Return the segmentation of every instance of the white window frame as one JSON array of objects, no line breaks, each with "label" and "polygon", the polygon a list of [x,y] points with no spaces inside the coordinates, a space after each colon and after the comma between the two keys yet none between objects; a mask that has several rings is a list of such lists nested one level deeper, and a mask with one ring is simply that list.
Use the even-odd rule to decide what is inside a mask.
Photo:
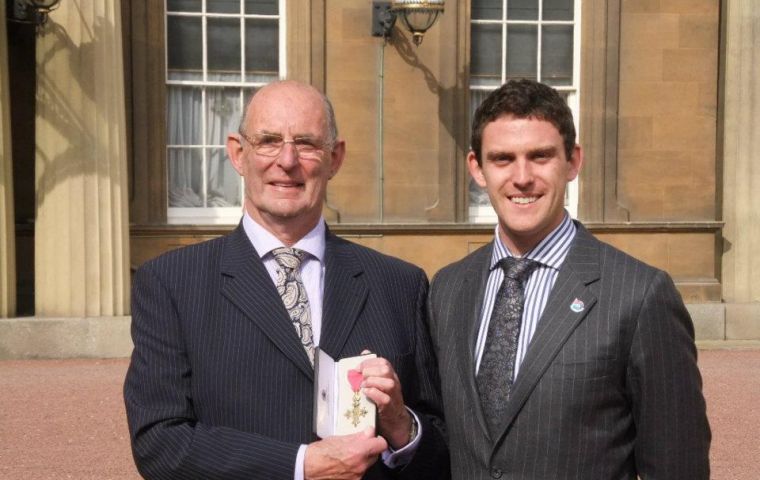
[{"label": "white window frame", "polygon": [[[549,25],[573,25],[573,77],[571,86],[557,86],[553,88],[567,95],[567,102],[572,112],[578,139],[580,134],[578,130],[579,120],[580,93],[579,88],[580,83],[581,21],[581,5],[583,0],[574,0],[574,20],[543,20],[543,6],[544,0],[538,0],[538,20],[507,20],[507,8],[509,0],[502,0],[502,19],[471,19],[471,24],[500,25],[502,29],[501,62],[501,85],[507,81],[506,63],[507,44],[507,25],[536,25],[538,30],[537,63],[537,78],[541,82],[541,58],[542,26]],[[468,205],[468,222],[473,223],[496,223],[498,219],[496,213],[490,203],[481,205]],[[569,183],[566,191],[565,206],[572,218],[576,218],[578,214],[578,177]],[[492,91],[499,87],[469,85],[470,91]],[[468,191],[469,189],[469,175],[468,177]]]},{"label": "white window frame", "polygon": [[[165,165],[167,182],[169,177],[168,173],[168,152],[172,149],[201,149],[203,198],[207,198],[208,179],[207,174],[207,165],[210,148],[225,148],[225,145],[207,144],[207,112],[206,87],[229,87],[245,89],[255,89],[264,86],[266,82],[252,82],[240,81],[236,82],[208,81],[208,48],[203,48],[202,57],[203,80],[170,80],[168,64],[168,16],[197,17],[202,18],[202,40],[204,47],[207,42],[207,18],[231,18],[240,19],[241,25],[241,79],[245,79],[245,19],[278,19],[278,31],[279,53],[278,61],[279,79],[285,79],[287,75],[286,10],[286,0],[278,0],[279,15],[242,14],[238,13],[208,13],[206,9],[207,0],[202,0],[202,12],[168,12],[167,0],[164,3],[165,53],[165,82],[167,86],[181,86],[200,87],[202,100],[201,113],[202,134],[201,139],[203,143],[195,145],[179,145],[167,144]],[[167,209],[167,224],[220,225],[233,225],[239,223],[244,207],[169,207]],[[244,185],[241,177],[241,205],[244,205]],[[241,106],[245,100],[243,89],[240,93]],[[240,0],[242,13],[245,0]]]}]

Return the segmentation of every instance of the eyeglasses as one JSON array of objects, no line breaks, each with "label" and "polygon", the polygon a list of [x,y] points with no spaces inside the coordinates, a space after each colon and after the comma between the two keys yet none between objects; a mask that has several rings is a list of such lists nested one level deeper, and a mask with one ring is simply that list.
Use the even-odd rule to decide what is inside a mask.
[{"label": "eyeglasses", "polygon": [[312,137],[296,137],[291,140],[285,140],[280,134],[260,133],[255,133],[250,136],[239,130],[239,135],[252,146],[255,153],[262,156],[271,157],[277,156],[282,152],[284,145],[288,143],[292,144],[300,158],[311,159],[321,158],[321,156],[331,145],[328,143],[322,142]]}]

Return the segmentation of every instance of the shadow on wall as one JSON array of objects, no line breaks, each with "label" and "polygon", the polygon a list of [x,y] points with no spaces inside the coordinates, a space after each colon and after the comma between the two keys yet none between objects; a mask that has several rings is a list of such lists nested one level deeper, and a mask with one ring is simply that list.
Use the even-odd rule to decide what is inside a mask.
[{"label": "shadow on wall", "polygon": [[110,3],[68,0],[50,19],[37,42],[36,152],[35,298],[35,314],[43,316],[103,316],[122,315],[128,311],[129,285],[129,254],[127,200],[126,120],[120,31],[116,30],[114,12]]},{"label": "shadow on wall", "polygon": [[[108,124],[112,114],[113,103],[106,100],[114,94],[112,84],[96,74],[98,56],[102,58],[108,53],[97,49],[104,49],[110,43],[115,27],[100,16],[95,21],[91,29],[84,21],[79,25],[83,41],[79,44],[72,40],[67,31],[52,18],[48,22],[38,43],[37,96],[37,133],[40,140],[36,142],[37,170],[36,198],[38,210],[44,206],[47,196],[59,185],[72,177],[96,175],[111,180],[116,180],[108,159],[104,157],[114,151],[113,126]],[[82,191],[83,195],[93,195],[93,200],[97,200],[97,191]],[[94,214],[98,209],[98,204],[92,204]]]},{"label": "shadow on wall", "polygon": [[393,46],[406,63],[422,72],[429,91],[437,96],[439,102],[438,113],[440,122],[455,141],[457,151],[468,152],[469,146],[466,138],[464,124],[459,125],[455,116],[457,111],[456,106],[457,102],[461,100],[462,93],[460,89],[464,88],[466,78],[464,70],[458,71],[456,80],[450,87],[446,87],[438,80],[430,69],[422,63],[417,55],[415,45],[404,35],[400,35],[394,30],[388,42]]}]

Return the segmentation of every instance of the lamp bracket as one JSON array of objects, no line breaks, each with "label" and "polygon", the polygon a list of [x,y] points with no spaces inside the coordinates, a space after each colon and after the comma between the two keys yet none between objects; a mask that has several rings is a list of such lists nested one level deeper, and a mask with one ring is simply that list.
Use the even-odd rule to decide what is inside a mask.
[{"label": "lamp bracket", "polygon": [[20,23],[36,24],[37,22],[36,12],[31,7],[25,0],[11,0],[8,6],[9,8],[7,13],[9,21]]},{"label": "lamp bracket", "polygon": [[60,0],[54,0],[50,2],[41,2],[38,0],[11,0],[7,5],[7,20],[12,22],[36,25],[39,33],[41,28],[46,22],[48,18],[48,14],[59,6]]},{"label": "lamp bracket", "polygon": [[391,9],[391,1],[387,0],[373,0],[372,5],[372,27],[371,34],[375,37],[389,37],[396,20],[396,14]]}]

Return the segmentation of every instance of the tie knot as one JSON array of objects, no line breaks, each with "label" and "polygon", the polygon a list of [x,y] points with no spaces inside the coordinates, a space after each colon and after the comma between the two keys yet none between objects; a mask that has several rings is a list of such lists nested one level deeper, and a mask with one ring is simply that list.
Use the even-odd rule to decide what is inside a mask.
[{"label": "tie knot", "polygon": [[292,271],[298,269],[304,257],[305,253],[303,250],[286,247],[282,247],[271,250],[279,266],[287,271]]},{"label": "tie knot", "polygon": [[521,283],[525,281],[533,271],[539,266],[538,262],[525,258],[506,257],[501,259],[499,263],[506,276]]}]

